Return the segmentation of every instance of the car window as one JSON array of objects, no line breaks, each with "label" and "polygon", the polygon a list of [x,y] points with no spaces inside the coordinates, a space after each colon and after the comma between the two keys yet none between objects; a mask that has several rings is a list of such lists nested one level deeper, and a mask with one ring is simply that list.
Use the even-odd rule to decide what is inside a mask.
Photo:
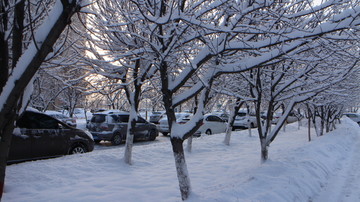
[{"label": "car window", "polygon": [[248,113],[240,112],[236,115],[239,116],[246,116],[247,114]]},{"label": "car window", "polygon": [[138,117],[138,121],[136,122],[141,123],[146,123],[146,122],[142,117]]},{"label": "car window", "polygon": [[129,115],[119,115],[118,118],[118,122],[123,122],[128,123],[129,121]]},{"label": "car window", "polygon": [[215,116],[213,117],[214,121],[219,122],[223,122],[223,120],[219,117]]},{"label": "car window", "polygon": [[128,123],[129,119],[129,115],[111,115],[112,118],[115,123]]},{"label": "car window", "polygon": [[59,129],[59,122],[55,119],[49,116],[42,114],[35,113],[25,112],[21,118],[19,119],[17,123],[18,127],[22,128],[33,129]]},{"label": "car window", "polygon": [[93,115],[93,116],[91,120],[91,122],[96,123],[101,123],[105,122],[106,116],[105,114],[97,114]]},{"label": "car window", "polygon": [[208,116],[206,119],[206,121],[218,122],[222,122],[222,119],[216,116]]},{"label": "car window", "polygon": [[228,118],[228,115],[224,114],[222,114],[221,117],[224,118]]}]

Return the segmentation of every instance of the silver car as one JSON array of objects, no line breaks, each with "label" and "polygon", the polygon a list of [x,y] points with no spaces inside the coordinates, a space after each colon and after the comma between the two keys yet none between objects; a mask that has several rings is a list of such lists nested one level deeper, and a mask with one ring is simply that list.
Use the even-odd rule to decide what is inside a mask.
[{"label": "silver car", "polygon": [[235,118],[232,128],[233,131],[237,129],[245,129],[251,127],[249,128],[253,128],[257,127],[257,121],[256,117],[251,115],[245,114],[240,114],[242,115],[237,115]]},{"label": "silver car", "polygon": [[[170,132],[170,130],[168,122],[167,116],[165,116],[159,120],[159,124],[157,125],[159,132],[160,132],[165,136],[167,136]],[[175,114],[177,121],[178,122],[185,118],[187,118],[193,114],[184,112],[182,113],[175,113]]]},{"label": "silver car", "polygon": [[[111,141],[113,145],[118,145],[122,143],[122,142],[126,140],[127,129],[129,118],[129,112],[116,112],[112,111],[108,112],[106,111],[104,112],[94,113],[91,119],[87,125],[88,129],[93,136],[95,143],[99,143],[102,140]],[[158,131],[155,124],[150,123],[141,117],[139,115],[136,124],[135,131],[134,140],[147,140],[154,141],[158,135]]]},{"label": "silver car", "polygon": [[161,111],[155,111],[153,112],[152,112],[150,116],[149,121],[152,123],[158,124],[160,119],[164,117],[165,115],[166,117],[165,112]]}]

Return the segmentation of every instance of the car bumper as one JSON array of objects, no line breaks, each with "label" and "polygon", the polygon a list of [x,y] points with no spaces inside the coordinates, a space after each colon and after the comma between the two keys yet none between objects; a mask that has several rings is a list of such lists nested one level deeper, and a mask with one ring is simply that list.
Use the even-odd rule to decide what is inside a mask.
[{"label": "car bumper", "polygon": [[106,140],[110,141],[112,139],[113,135],[113,133],[111,132],[91,132],[91,133],[93,137],[94,141],[101,140]]},{"label": "car bumper", "polygon": [[239,129],[243,128],[247,128],[249,124],[244,122],[245,123],[239,123],[233,124],[233,128],[239,128]]},{"label": "car bumper", "polygon": [[256,126],[253,126],[254,124],[246,122],[236,122],[238,123],[234,123],[232,127],[234,130],[237,129],[246,129],[250,127],[251,128]]},{"label": "car bumper", "polygon": [[170,131],[168,126],[163,126],[159,125],[157,128],[159,132],[163,132],[161,133],[165,132],[169,133]]}]

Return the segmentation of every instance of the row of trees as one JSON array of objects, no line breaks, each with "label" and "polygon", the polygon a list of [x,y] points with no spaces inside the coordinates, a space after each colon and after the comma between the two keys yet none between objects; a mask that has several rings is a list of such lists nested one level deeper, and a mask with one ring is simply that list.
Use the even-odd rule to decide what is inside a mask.
[{"label": "row of trees", "polygon": [[[177,1],[167,0],[150,1],[104,0],[93,5],[94,15],[88,19],[89,39],[94,55],[89,60],[93,67],[88,70],[111,79],[117,79],[124,90],[131,107],[131,113],[124,160],[131,165],[132,131],[135,122],[143,89],[151,86],[161,93],[163,106],[166,111],[171,132],[170,140],[172,145],[182,199],[187,199],[191,191],[190,181],[186,165],[183,143],[200,127],[206,108],[213,97],[220,92],[225,92],[236,100],[253,102],[258,119],[258,128],[263,162],[268,158],[268,147],[275,139],[286,118],[297,104],[309,102],[311,107],[318,109],[323,105],[317,105],[318,96],[324,96],[335,93],[339,83],[346,82],[346,78],[358,72],[358,42],[357,31],[359,23],[359,8],[354,1],[332,1],[317,5],[307,1],[237,1],[199,0],[195,2],[186,0]],[[195,101],[194,116],[184,125],[178,125],[175,116],[176,108],[191,100]],[[279,108],[283,108],[283,116],[273,129],[269,123],[274,113]],[[266,122],[260,122],[260,112],[264,110],[268,111]]]},{"label": "row of trees", "polygon": [[[199,0],[195,1],[183,0],[110,0],[96,1],[85,4],[81,1],[55,0],[57,1],[2,1],[0,5],[1,21],[0,33],[1,53],[1,63],[0,102],[0,186],[2,190],[5,173],[6,158],[15,121],[27,99],[22,102],[23,92],[41,64],[44,72],[62,84],[50,99],[43,96],[41,100],[53,100],[59,93],[69,89],[74,91],[69,100],[76,98],[78,92],[87,94],[96,93],[107,97],[112,100],[126,97],[130,116],[124,159],[126,163],[131,164],[133,132],[139,110],[140,100],[145,99],[161,100],[162,105],[166,112],[172,132],[170,138],[173,151],[182,199],[187,199],[191,192],[190,180],[187,169],[183,144],[200,126],[204,116],[212,102],[221,96],[228,96],[232,101],[233,113],[245,103],[252,103],[256,112],[261,150],[261,158],[264,163],[268,157],[268,147],[275,139],[287,116],[296,106],[306,108],[306,116],[313,120],[324,114],[320,126],[331,130],[333,121],[348,104],[353,105],[349,100],[357,102],[358,97],[342,101],[359,90],[358,79],[359,72],[358,59],[358,31],[360,20],[360,9],[356,1],[341,1],[333,0],[317,5],[310,1],[273,1],[251,0],[242,1],[222,0]],[[193,107],[194,115],[184,126],[176,123],[175,113],[179,106],[190,103]],[[86,15],[66,30],[72,15],[80,11],[80,8],[86,8]],[[284,115],[272,129],[270,122],[274,112],[281,109]],[[267,121],[260,121],[260,112],[267,110]],[[22,48],[18,49],[7,44],[17,41]],[[112,102],[113,108],[122,108],[120,102]],[[226,141],[229,145],[231,129],[227,131]],[[27,12],[26,19],[18,19],[21,13]],[[18,60],[16,55],[29,59],[28,61]],[[45,12],[50,7],[57,15]],[[55,39],[59,38],[62,32],[64,37],[55,44]],[[55,24],[45,24],[48,17]],[[25,27],[17,31],[18,25],[24,23]],[[33,100],[33,105],[37,105],[41,102]],[[21,38],[15,33],[25,33]],[[36,63],[25,63],[35,59]],[[31,52],[40,55],[27,55]]]}]

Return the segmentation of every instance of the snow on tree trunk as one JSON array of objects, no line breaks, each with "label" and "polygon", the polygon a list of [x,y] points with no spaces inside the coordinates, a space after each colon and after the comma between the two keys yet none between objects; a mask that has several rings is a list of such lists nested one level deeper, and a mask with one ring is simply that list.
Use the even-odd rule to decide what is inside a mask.
[{"label": "snow on tree trunk", "polygon": [[226,130],[226,134],[224,140],[224,144],[229,146],[230,144],[231,135],[232,129],[232,125],[233,125],[236,114],[235,110],[232,110],[228,119],[227,127]]},{"label": "snow on tree trunk", "polygon": [[287,132],[286,131],[287,122],[285,121],[283,125],[283,132]]},{"label": "snow on tree trunk", "polygon": [[173,152],[175,160],[175,165],[176,167],[179,184],[182,200],[187,200],[190,194],[191,190],[190,178],[189,177],[183,148],[183,140],[180,139],[175,137],[171,137],[171,142],[173,150]]},{"label": "snow on tree trunk", "polygon": [[224,144],[229,146],[230,144],[231,135],[232,131],[232,127],[237,113],[243,104],[245,102],[240,102],[241,99],[238,98],[236,102],[234,103],[231,111],[229,116],[226,130],[226,134],[224,140]]},{"label": "snow on tree trunk", "polygon": [[134,137],[135,133],[135,129],[137,120],[137,114],[136,105],[137,105],[134,94],[130,94],[129,97],[132,104],[131,103],[131,108],[129,116],[129,120],[127,130],[125,147],[124,158],[125,163],[129,164],[130,166],[132,163],[132,152]]},{"label": "snow on tree trunk", "polygon": [[231,126],[227,126],[226,133],[224,140],[224,144],[229,146],[230,145],[230,141],[231,137],[232,127]]},{"label": "snow on tree trunk", "polygon": [[125,147],[124,158],[125,163],[129,164],[130,166],[132,163],[132,150],[134,137],[134,133],[136,122],[136,120],[130,115],[128,126],[128,130],[127,131]]}]

